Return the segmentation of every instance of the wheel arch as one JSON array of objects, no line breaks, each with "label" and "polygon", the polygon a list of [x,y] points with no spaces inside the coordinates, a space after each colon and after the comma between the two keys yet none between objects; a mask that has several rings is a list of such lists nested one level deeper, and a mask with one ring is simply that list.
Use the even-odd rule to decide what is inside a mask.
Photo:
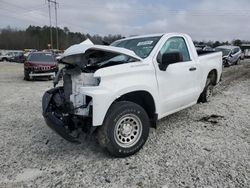
[{"label": "wheel arch", "polygon": [[212,69],[208,74],[207,78],[211,78],[211,81],[213,85],[216,85],[218,80],[218,73],[216,69]]},{"label": "wheel arch", "polygon": [[133,91],[126,93],[122,95],[113,102],[124,101],[128,101],[133,102],[141,106],[145,110],[148,115],[152,127],[156,127],[156,122],[158,118],[158,116],[156,112],[156,106],[155,101],[152,95],[152,94],[147,91],[143,90],[136,90],[138,91]]}]

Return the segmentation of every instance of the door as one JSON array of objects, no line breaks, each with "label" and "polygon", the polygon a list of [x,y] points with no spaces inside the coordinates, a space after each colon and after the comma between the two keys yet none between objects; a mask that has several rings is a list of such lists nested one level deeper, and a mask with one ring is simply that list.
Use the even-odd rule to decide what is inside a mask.
[{"label": "door", "polygon": [[161,115],[164,116],[173,112],[177,111],[182,108],[196,102],[199,95],[198,80],[198,67],[197,62],[193,61],[190,57],[189,51],[187,47],[185,39],[181,37],[172,37],[167,40],[163,45],[158,54],[155,61],[159,64],[162,59],[162,55],[165,53],[177,51],[181,54],[183,61],[179,62],[169,65],[165,71],[160,70],[159,67],[156,67],[156,74],[158,82],[159,90],[159,96],[161,103]]},{"label": "door", "polygon": [[233,50],[232,48],[231,57],[231,62],[232,64],[236,62],[237,60],[237,50],[235,47]]},{"label": "door", "polygon": [[240,59],[242,51],[241,53],[241,51],[239,47],[238,47],[236,48],[235,49],[235,62],[236,62]]}]

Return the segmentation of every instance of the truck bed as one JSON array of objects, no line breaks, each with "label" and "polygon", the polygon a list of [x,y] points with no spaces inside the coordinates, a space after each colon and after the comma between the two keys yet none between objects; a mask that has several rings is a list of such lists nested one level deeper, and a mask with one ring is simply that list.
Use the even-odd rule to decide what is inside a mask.
[{"label": "truck bed", "polygon": [[201,50],[197,50],[197,52],[198,56],[207,55],[207,54],[216,53],[216,51],[207,51]]},{"label": "truck bed", "polygon": [[[211,52],[209,53],[203,53],[203,54],[198,56],[198,59],[200,63],[202,71],[201,72],[203,79],[203,86],[208,74],[207,70],[212,70],[214,69],[218,71],[217,74],[220,75],[221,75],[222,69],[222,53],[220,52]],[[217,82],[219,82],[220,76],[217,77]]]}]

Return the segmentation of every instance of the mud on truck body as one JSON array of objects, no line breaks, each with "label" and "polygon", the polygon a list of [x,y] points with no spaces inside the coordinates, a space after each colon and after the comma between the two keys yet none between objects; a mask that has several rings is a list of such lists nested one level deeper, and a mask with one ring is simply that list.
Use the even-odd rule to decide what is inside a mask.
[{"label": "mud on truck body", "polygon": [[82,131],[91,134],[96,131],[99,143],[109,151],[113,156],[124,157],[131,155],[135,153],[142,148],[148,137],[150,127],[156,127],[157,120],[166,116],[195,104],[199,101],[206,102],[210,99],[213,87],[218,83],[221,75],[222,63],[222,54],[219,52],[198,56],[192,41],[188,34],[169,33],[162,34],[139,36],[119,40],[108,46],[85,44],[75,45],[66,50],[61,60],[65,65],[57,74],[53,84],[56,86],[61,78],[63,79],[63,85],[56,87],[45,92],[42,102],[43,110],[43,115],[47,125],[65,139],[71,142],[80,143],[77,135]]}]

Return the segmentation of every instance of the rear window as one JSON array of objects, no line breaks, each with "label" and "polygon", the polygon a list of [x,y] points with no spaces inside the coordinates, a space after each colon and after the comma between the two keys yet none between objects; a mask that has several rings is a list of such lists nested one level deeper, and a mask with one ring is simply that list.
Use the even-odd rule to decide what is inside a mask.
[{"label": "rear window", "polygon": [[31,53],[28,58],[28,61],[32,61],[43,62],[50,62],[54,63],[55,61],[54,56],[50,53]]}]

